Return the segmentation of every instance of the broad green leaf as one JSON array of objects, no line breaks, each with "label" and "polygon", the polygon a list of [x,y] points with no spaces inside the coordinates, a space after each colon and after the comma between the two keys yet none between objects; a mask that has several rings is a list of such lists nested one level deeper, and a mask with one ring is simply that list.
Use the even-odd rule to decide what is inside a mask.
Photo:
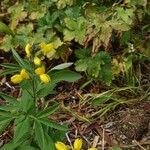
[{"label": "broad green leaf", "polygon": [[38,119],[39,121],[40,122],[45,125],[47,126],[58,130],[67,131],[67,130],[66,126],[60,125],[60,124],[50,120],[46,119]]},{"label": "broad green leaf", "polygon": [[60,70],[65,69],[71,66],[73,63],[69,62],[71,63],[67,62],[69,63],[63,63],[52,68],[50,71],[55,70]]},{"label": "broad green leaf", "polygon": [[86,31],[86,21],[84,17],[78,17],[78,19],[77,17],[75,21],[73,18],[65,18],[65,21],[64,19],[67,28],[65,28],[63,32],[64,34],[64,41],[70,41],[74,39],[76,40],[74,41],[81,43],[79,44],[83,44],[83,41],[85,37]]},{"label": "broad green leaf", "polygon": [[0,32],[3,32],[10,35],[14,36],[14,34],[10,28],[5,24],[2,22],[0,22]]},{"label": "broad green leaf", "polygon": [[0,126],[9,122],[13,119],[14,118],[12,118],[5,116],[0,116]]},{"label": "broad green leaf", "polygon": [[49,73],[50,76],[53,82],[57,83],[61,81],[74,82],[80,79],[81,77],[82,76],[78,73],[68,70],[61,70],[63,71],[58,71]]},{"label": "broad green leaf", "polygon": [[86,62],[89,62],[90,59],[86,58],[87,59],[81,59],[75,62],[75,70],[80,72],[81,71],[86,72],[86,71],[88,67],[88,63]]},{"label": "broad green leaf", "polygon": [[56,103],[52,106],[51,106],[48,108],[37,113],[37,118],[42,118],[47,117],[52,114],[59,109],[59,103]]},{"label": "broad green leaf", "polygon": [[15,143],[17,143],[22,137],[23,139],[23,136],[27,135],[29,133],[30,125],[31,121],[29,117],[26,117],[24,120],[16,124],[15,128],[14,126],[15,130],[14,136],[13,141]]}]

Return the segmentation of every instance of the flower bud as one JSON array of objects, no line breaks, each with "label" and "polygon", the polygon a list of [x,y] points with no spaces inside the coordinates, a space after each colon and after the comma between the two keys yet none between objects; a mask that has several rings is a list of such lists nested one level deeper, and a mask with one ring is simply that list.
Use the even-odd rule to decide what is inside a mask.
[{"label": "flower bud", "polygon": [[82,147],[83,142],[81,138],[80,140],[79,138],[75,140],[74,143],[74,150],[80,150]]},{"label": "flower bud", "polygon": [[55,145],[56,149],[59,150],[68,150],[67,146],[63,143],[61,142],[56,142]]},{"label": "flower bud", "polygon": [[21,75],[20,74],[16,74],[11,77],[11,82],[15,84],[16,84],[20,83],[23,79]]},{"label": "flower bud", "polygon": [[45,73],[45,67],[44,66],[40,66],[42,67],[37,67],[39,68],[35,69],[35,73],[38,75],[41,75]]},{"label": "flower bud", "polygon": [[40,46],[41,50],[43,54],[44,55],[48,54],[51,50],[53,50],[54,47],[52,43],[47,44],[45,43],[41,43]]},{"label": "flower bud", "polygon": [[23,79],[29,79],[30,78],[26,70],[24,69],[22,69],[20,73],[20,75],[21,75]]},{"label": "flower bud", "polygon": [[36,57],[34,59],[34,64],[37,65],[41,65],[41,61],[40,58]]},{"label": "flower bud", "polygon": [[31,55],[32,46],[29,44],[27,44],[25,48],[25,50],[27,57],[30,57]]},{"label": "flower bud", "polygon": [[49,75],[45,74],[41,74],[43,75],[40,75],[40,78],[42,82],[46,84],[50,82],[50,78]]}]

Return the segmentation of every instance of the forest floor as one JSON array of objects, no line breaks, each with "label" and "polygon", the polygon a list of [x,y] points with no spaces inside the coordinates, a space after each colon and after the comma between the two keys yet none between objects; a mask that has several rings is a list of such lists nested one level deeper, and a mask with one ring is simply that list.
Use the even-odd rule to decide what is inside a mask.
[{"label": "forest floor", "polygon": [[[86,76],[76,82],[71,84],[66,82],[62,82],[58,84],[56,89],[57,93],[55,96],[51,95],[46,98],[50,105],[51,98],[52,99],[61,103],[61,109],[49,118],[56,120],[61,123],[67,123],[69,126],[69,131],[66,135],[66,143],[70,144],[75,138],[80,137],[85,140],[84,145],[86,149],[86,145],[90,145],[99,149],[104,150],[116,145],[117,146],[124,150],[150,150],[150,103],[148,94],[149,90],[148,86],[141,85],[143,91],[139,92],[136,96],[127,91],[118,93],[119,95],[128,99],[126,103],[119,103],[113,107],[111,100],[98,107],[92,106],[90,102],[91,97],[86,94],[93,93],[97,94],[108,90],[111,87],[106,87],[100,83],[94,81],[89,84],[84,88],[81,88],[86,81]],[[10,84],[9,77],[5,77],[0,79],[0,91],[11,95],[17,98],[21,91],[18,86],[14,86]],[[13,134],[13,128],[10,124],[7,128],[7,130],[0,135],[0,146],[8,142],[12,138]],[[147,66],[143,72],[144,77],[143,82],[149,85],[150,77],[150,71],[148,68],[149,63],[145,65]],[[101,109],[105,108],[110,104],[112,104],[111,110],[110,108],[104,110],[103,113],[99,113]],[[3,104],[3,100],[0,98],[0,105]],[[1,61],[3,61],[4,57],[1,57]]]}]

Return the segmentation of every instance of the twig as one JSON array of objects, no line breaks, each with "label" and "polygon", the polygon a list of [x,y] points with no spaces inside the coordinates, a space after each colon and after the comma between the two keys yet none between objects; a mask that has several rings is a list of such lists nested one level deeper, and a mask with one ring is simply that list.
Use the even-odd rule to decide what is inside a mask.
[{"label": "twig", "polygon": [[72,150],[73,150],[73,146],[69,137],[68,133],[66,133],[66,137],[69,143]]},{"label": "twig", "polygon": [[143,150],[147,150],[142,146],[140,144],[140,143],[135,140],[133,142]]},{"label": "twig", "polygon": [[104,150],[105,144],[105,132],[103,128],[102,137],[102,150]]}]

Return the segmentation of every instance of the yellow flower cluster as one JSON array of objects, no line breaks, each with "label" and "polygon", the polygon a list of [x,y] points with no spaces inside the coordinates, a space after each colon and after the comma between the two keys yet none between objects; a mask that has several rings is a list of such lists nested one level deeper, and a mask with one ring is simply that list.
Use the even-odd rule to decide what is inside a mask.
[{"label": "yellow flower cluster", "polygon": [[[43,42],[39,44],[39,46],[43,55],[46,55],[52,51],[53,53],[54,47],[53,43],[49,43],[47,44]],[[25,46],[25,50],[27,58],[31,57],[32,49],[32,45],[28,44]],[[37,57],[35,57],[34,62],[37,62],[37,65],[41,64],[40,63],[40,59]]]},{"label": "yellow flower cluster", "polygon": [[[46,84],[50,82],[50,78],[48,74],[45,73],[45,68],[42,64],[42,63],[41,59],[37,56],[35,56],[33,60],[33,61],[35,65],[39,66],[36,70],[35,68],[35,73],[39,76],[42,82]],[[46,44],[47,43],[42,43],[40,44],[39,45],[39,46],[43,55],[47,55],[52,49],[53,51],[53,45],[52,43]],[[27,44],[25,48],[25,50],[27,58],[31,57],[32,53],[32,45],[28,44]]]},{"label": "yellow flower cluster", "polygon": [[40,78],[42,82],[46,84],[50,82],[50,78],[49,75],[45,74],[45,68],[42,64],[42,66],[37,68],[36,70],[35,68],[35,72],[38,76],[39,75]]},{"label": "yellow flower cluster", "polygon": [[41,52],[42,50],[43,55],[47,55],[50,51],[54,49],[54,47],[52,43],[47,44],[43,42],[43,43],[40,44]]},{"label": "yellow flower cluster", "polygon": [[[55,146],[57,150],[70,150],[71,149],[70,146],[58,141],[58,142],[55,143]],[[79,138],[75,140],[73,145],[73,149],[76,150],[81,150],[83,144],[83,140]],[[90,148],[87,150],[97,150],[97,148],[93,147],[94,148]]]},{"label": "yellow flower cluster", "polygon": [[23,68],[20,72],[20,74],[16,74],[11,77],[11,82],[15,84],[17,84],[21,82],[23,81],[21,80],[28,79],[30,78],[28,72],[24,69]]}]

